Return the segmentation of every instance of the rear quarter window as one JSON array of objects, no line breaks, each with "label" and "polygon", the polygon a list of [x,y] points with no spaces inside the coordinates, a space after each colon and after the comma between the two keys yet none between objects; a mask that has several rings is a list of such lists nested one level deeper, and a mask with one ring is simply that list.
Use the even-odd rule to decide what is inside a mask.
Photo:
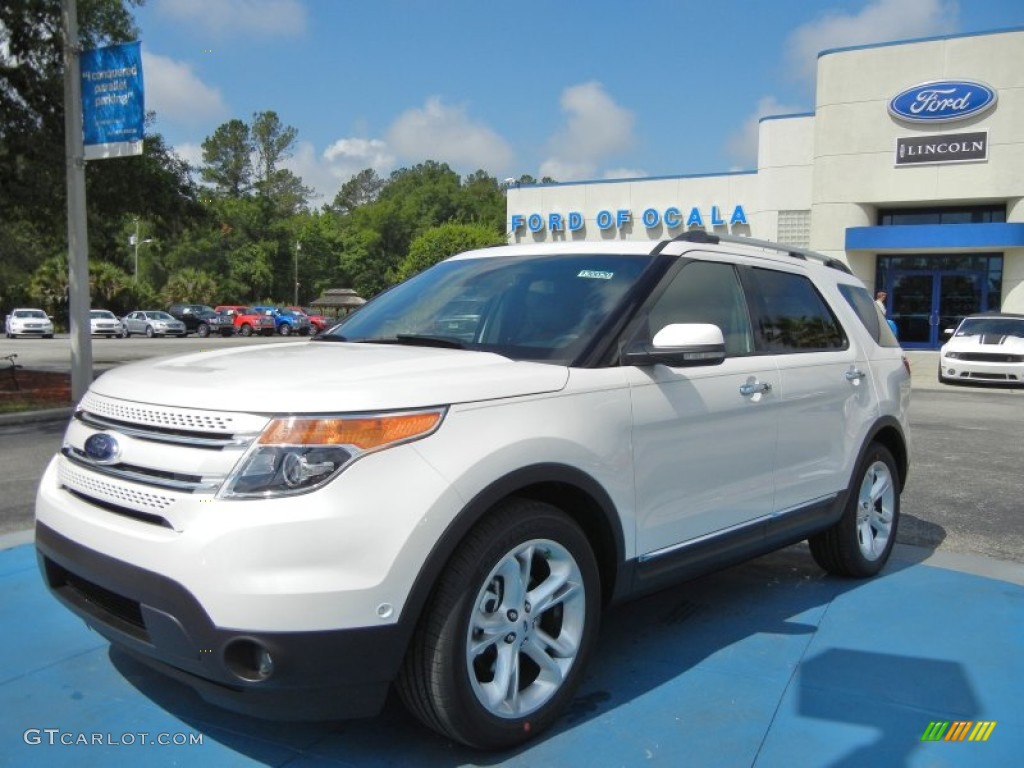
[{"label": "rear quarter window", "polygon": [[874,340],[882,347],[900,347],[899,343],[877,305],[866,288],[862,286],[847,284],[839,284],[838,287],[841,294],[851,307],[865,328]]}]

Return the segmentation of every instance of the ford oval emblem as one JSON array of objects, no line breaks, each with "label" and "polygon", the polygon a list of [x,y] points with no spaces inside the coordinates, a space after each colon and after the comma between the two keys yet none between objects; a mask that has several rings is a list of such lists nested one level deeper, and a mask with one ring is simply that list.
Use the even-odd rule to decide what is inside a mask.
[{"label": "ford oval emblem", "polygon": [[965,119],[982,113],[993,107],[997,100],[997,93],[993,88],[980,82],[950,80],[921,83],[903,91],[891,99],[887,108],[891,115],[901,120],[913,122],[947,122]]},{"label": "ford oval emblem", "polygon": [[84,453],[90,459],[99,464],[110,464],[116,462],[120,455],[120,447],[117,441],[112,435],[105,433],[96,433],[87,438],[84,444]]}]

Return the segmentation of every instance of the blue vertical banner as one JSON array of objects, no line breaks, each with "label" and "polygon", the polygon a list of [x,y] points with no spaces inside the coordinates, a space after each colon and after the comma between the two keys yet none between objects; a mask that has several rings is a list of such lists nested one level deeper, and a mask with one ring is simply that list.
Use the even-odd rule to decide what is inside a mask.
[{"label": "blue vertical banner", "polygon": [[80,58],[85,160],[90,160],[137,155],[142,155],[145,113],[143,79],[140,41],[83,51]]}]

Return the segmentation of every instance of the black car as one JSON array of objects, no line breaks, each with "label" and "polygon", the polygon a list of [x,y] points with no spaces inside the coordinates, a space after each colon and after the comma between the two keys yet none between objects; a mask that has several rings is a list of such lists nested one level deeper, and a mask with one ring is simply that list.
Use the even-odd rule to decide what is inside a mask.
[{"label": "black car", "polygon": [[212,333],[224,336],[232,336],[235,332],[233,318],[222,313],[217,313],[211,306],[199,304],[175,303],[168,307],[167,312],[185,324],[187,333],[194,333],[203,338],[207,337]]}]

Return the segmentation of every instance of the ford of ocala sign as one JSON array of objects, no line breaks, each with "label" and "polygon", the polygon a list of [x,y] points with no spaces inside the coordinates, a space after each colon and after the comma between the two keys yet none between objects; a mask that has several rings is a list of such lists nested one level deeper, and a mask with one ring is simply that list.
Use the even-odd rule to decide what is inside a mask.
[{"label": "ford of ocala sign", "polygon": [[994,89],[982,83],[971,81],[950,80],[921,83],[903,91],[891,99],[887,109],[892,116],[905,121],[916,122],[947,122],[965,119],[982,113],[993,107],[998,99]]}]

